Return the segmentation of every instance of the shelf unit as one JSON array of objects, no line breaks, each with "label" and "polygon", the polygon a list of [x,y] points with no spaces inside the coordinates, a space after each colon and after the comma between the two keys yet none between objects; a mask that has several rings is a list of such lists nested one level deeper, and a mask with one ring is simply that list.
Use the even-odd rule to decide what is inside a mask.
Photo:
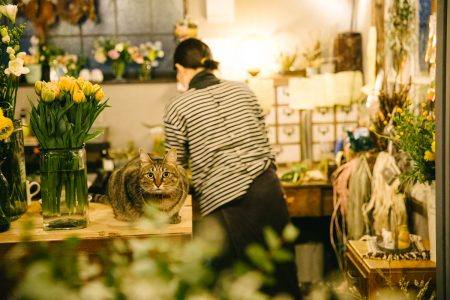
[{"label": "shelf unit", "polygon": [[[333,155],[334,147],[336,140],[344,138],[347,130],[352,130],[357,127],[358,121],[358,104],[354,104],[347,106],[320,107],[313,110],[310,115],[309,119],[302,118],[302,114],[306,111],[292,109],[289,106],[290,98],[288,87],[288,77],[275,77],[273,80],[273,87],[275,91],[270,111],[266,118],[266,122],[268,129],[269,140],[276,155],[278,164],[287,164],[300,161],[306,158],[306,147],[310,147],[307,151],[312,154],[310,158],[314,161],[318,161],[327,156]],[[311,141],[309,145],[304,142],[308,139]]]}]

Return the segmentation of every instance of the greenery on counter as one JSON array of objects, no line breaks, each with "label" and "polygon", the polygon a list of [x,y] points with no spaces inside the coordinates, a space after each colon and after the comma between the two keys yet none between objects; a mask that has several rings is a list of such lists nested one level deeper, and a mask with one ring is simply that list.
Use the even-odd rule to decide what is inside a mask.
[{"label": "greenery on counter", "polygon": [[[2,263],[8,262],[8,268],[0,267],[7,272],[12,283],[11,296],[15,299],[233,299],[271,299],[260,290],[262,286],[276,280],[272,275],[275,264],[293,259],[291,252],[284,249],[285,244],[295,242],[299,231],[292,225],[287,226],[280,237],[271,229],[265,229],[266,246],[254,244],[247,248],[249,263],[236,263],[233,268],[221,273],[214,272],[211,263],[222,251],[222,235],[216,223],[207,223],[200,231],[199,237],[189,241],[179,247],[175,247],[169,241],[161,239],[145,238],[127,240],[121,239],[114,239],[110,246],[99,253],[99,257],[94,258],[78,251],[79,240],[75,238],[68,239],[62,244],[56,245],[29,243],[22,243],[13,248]],[[151,228],[165,226],[167,218],[155,209],[148,207],[145,211],[146,218],[141,219],[140,226]],[[29,241],[32,237],[26,234],[23,241]]]}]

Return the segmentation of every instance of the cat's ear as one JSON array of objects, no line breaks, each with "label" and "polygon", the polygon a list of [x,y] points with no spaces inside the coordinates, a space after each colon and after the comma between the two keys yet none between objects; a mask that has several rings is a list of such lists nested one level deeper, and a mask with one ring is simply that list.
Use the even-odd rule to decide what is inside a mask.
[{"label": "cat's ear", "polygon": [[139,149],[140,161],[143,163],[151,163],[152,161],[149,155],[141,148]]},{"label": "cat's ear", "polygon": [[170,149],[165,156],[164,161],[168,163],[176,164],[177,162],[177,152],[175,148],[170,148]]}]

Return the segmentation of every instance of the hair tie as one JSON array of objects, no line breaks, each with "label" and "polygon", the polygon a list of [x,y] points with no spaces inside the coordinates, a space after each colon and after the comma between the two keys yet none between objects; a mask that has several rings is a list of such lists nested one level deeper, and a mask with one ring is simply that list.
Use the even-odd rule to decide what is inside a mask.
[{"label": "hair tie", "polygon": [[200,62],[201,62],[201,65],[204,65],[207,59],[206,57],[203,57]]}]

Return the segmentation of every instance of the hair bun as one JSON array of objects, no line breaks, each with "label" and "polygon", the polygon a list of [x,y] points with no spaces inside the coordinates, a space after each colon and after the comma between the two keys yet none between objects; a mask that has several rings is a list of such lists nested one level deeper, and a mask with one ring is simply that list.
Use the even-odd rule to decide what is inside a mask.
[{"label": "hair bun", "polygon": [[219,63],[218,62],[208,58],[203,58],[201,61],[201,65],[206,69],[210,70],[214,70],[218,68]]}]

